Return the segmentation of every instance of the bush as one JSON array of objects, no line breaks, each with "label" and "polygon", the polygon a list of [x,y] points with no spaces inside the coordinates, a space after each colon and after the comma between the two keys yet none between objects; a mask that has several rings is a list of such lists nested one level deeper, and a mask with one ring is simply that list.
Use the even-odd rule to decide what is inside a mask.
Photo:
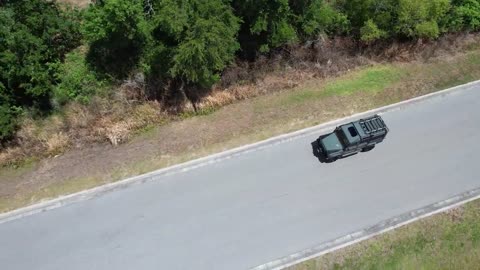
[{"label": "bush", "polygon": [[16,122],[15,115],[9,104],[3,102],[0,106],[0,142],[11,137],[14,133],[16,126]]},{"label": "bush", "polygon": [[211,87],[220,77],[220,72],[234,59],[236,51],[239,47],[236,37],[239,27],[239,20],[234,16],[230,6],[225,4],[223,0],[213,0],[207,1],[197,0],[184,3],[174,0],[161,0],[152,2],[154,13],[149,21],[151,32],[151,43],[145,54],[146,69],[149,81],[163,81],[162,85],[155,87],[155,91],[163,91],[168,86],[174,93],[173,95],[179,94],[185,96],[193,102],[202,91]]},{"label": "bush", "polygon": [[416,36],[423,38],[433,39],[438,37],[440,33],[440,31],[437,23],[433,21],[427,21],[429,22],[424,22],[420,23],[415,26],[415,30]]},{"label": "bush", "polygon": [[362,40],[370,42],[377,39],[390,37],[415,39],[413,38],[436,38],[443,32],[447,31],[448,17],[447,15],[451,9],[450,0],[339,0],[338,5],[339,10],[346,14],[351,24],[353,34]]},{"label": "bush", "polygon": [[143,0],[124,1],[126,0],[106,0],[104,1],[97,1],[95,5],[91,5],[85,14],[82,31],[89,44],[89,51],[87,57],[88,61],[95,70],[100,73],[109,76],[120,79],[126,77],[138,64],[144,49],[147,39],[147,25],[144,17]]},{"label": "bush", "polygon": [[0,143],[6,139],[10,138],[13,134],[15,130],[16,126],[16,113],[12,107],[11,102],[9,98],[5,93],[5,87],[0,82]]},{"label": "bush", "polygon": [[370,18],[360,30],[361,40],[367,43],[371,43],[372,42],[380,39],[386,36],[386,32],[378,28],[378,27]]},{"label": "bush", "polygon": [[454,31],[467,30],[480,30],[480,2],[477,0],[454,0],[452,2],[453,8],[449,18],[449,24],[450,30]]},{"label": "bush", "polygon": [[85,54],[77,50],[66,55],[65,62],[62,63],[57,73],[57,78],[59,82],[54,89],[54,100],[56,104],[63,105],[70,101],[76,101],[85,104],[89,102],[90,98],[101,90],[106,85],[106,81],[97,79],[96,74],[89,69],[85,60]]},{"label": "bush", "polygon": [[5,86],[5,91],[15,106],[32,106],[42,109],[49,108],[50,95],[55,83],[55,75],[57,63],[63,60],[65,53],[78,46],[81,38],[78,26],[78,12],[69,9],[61,10],[55,3],[41,0],[20,0],[18,1],[9,1],[0,8],[0,67],[0,81]]},{"label": "bush", "polygon": [[396,29],[397,35],[413,38],[421,37],[428,38],[437,38],[440,32],[438,23],[445,18],[450,7],[450,0],[399,0],[398,13],[398,23]]},{"label": "bush", "polygon": [[295,18],[295,26],[297,30],[303,38],[311,38],[321,33],[334,34],[340,34],[348,32],[349,28],[349,23],[347,17],[343,14],[339,12],[330,4],[322,0],[305,0],[301,1],[297,0],[290,0],[289,3],[290,7]]},{"label": "bush", "polygon": [[[365,25],[368,20],[372,20],[376,24],[377,11],[378,12],[391,9],[389,5],[388,6],[388,1],[362,0],[337,0],[337,7],[340,11],[346,15],[351,26],[355,36],[359,37],[360,33],[360,29]],[[376,6],[378,8],[373,8]]]},{"label": "bush", "polygon": [[255,59],[259,52],[267,52],[271,49],[297,40],[297,34],[291,22],[293,19],[288,0],[246,0],[232,0],[232,6],[236,16],[240,18],[242,22],[239,34],[239,40],[241,47],[241,56],[246,59]]}]

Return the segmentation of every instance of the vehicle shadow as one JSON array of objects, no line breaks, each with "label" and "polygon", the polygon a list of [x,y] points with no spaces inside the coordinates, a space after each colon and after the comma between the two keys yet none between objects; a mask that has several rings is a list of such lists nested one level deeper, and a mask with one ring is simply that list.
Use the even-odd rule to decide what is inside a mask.
[{"label": "vehicle shadow", "polygon": [[325,158],[324,154],[320,151],[320,147],[318,141],[316,140],[312,142],[311,141],[312,151],[314,156],[318,159],[320,163],[331,163],[334,161],[329,161]]}]

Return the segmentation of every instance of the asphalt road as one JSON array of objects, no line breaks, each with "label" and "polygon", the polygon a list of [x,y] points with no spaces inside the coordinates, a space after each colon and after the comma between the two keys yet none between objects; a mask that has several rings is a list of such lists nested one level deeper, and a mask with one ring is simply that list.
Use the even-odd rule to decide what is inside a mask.
[{"label": "asphalt road", "polygon": [[23,269],[143,269],[246,269],[322,243],[403,213],[453,196],[468,190],[480,187],[480,85],[462,91],[382,114],[391,131],[386,140],[371,152],[361,154],[329,164],[321,164],[312,154],[311,143],[319,134],[304,137],[203,167],[109,193],[93,199],[9,222],[0,225],[0,268],[4,270]]}]

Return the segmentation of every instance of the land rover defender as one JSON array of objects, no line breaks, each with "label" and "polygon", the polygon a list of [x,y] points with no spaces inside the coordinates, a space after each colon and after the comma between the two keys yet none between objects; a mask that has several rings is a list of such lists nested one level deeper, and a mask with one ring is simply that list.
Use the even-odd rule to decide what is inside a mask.
[{"label": "land rover defender", "polygon": [[326,162],[333,162],[340,158],[342,158],[356,154],[360,152],[366,152],[372,150],[376,145],[384,140],[389,130],[382,118],[378,115],[374,115],[374,116],[339,126],[335,129],[332,133],[320,136],[317,140],[319,154],[321,155]]}]

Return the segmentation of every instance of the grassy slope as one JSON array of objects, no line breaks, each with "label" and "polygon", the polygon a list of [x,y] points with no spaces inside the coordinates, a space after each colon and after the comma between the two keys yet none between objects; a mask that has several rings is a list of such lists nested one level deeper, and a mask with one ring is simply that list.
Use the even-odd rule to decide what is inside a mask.
[{"label": "grassy slope", "polygon": [[475,201],[464,206],[414,223],[361,243],[289,268],[289,270],[350,269],[421,269],[428,270],[451,269],[479,269],[480,265],[480,201]]},{"label": "grassy slope", "polygon": [[[79,160],[67,160],[60,164],[64,156],[48,161],[48,171],[36,162],[20,169],[6,168],[0,169],[0,212],[6,211],[36,202],[40,200],[74,192],[111,182],[203,156],[234,147],[264,139],[272,136],[299,129],[347,115],[396,102],[476,79],[480,79],[480,49],[472,48],[469,52],[441,58],[426,63],[420,62],[376,65],[351,72],[341,77],[324,80],[313,79],[305,82],[293,90],[287,90],[247,100],[212,111],[205,115],[193,117],[161,127],[150,129],[127,144],[115,149],[107,150],[117,154],[112,157],[103,151]],[[166,149],[171,144],[160,144],[172,139],[176,148]],[[128,160],[118,160],[118,156],[128,156]],[[57,176],[57,171],[63,168],[63,174]],[[31,181],[30,175],[40,178]],[[84,166],[77,170],[78,165]],[[125,151],[119,155],[118,151]],[[196,136],[192,137],[192,131]]]}]

